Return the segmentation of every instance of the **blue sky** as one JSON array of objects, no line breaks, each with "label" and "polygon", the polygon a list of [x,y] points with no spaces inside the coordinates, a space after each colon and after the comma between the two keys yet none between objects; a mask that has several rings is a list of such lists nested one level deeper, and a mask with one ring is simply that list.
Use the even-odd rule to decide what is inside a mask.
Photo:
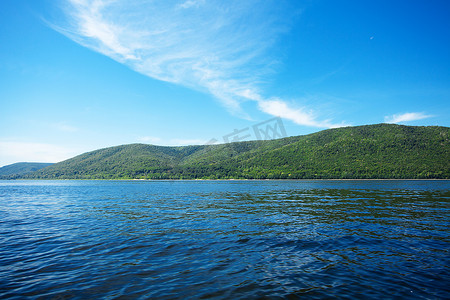
[{"label": "blue sky", "polygon": [[412,125],[432,125],[449,126],[450,70],[450,1],[359,1],[309,0],[247,1],[169,0],[161,1],[95,0],[50,1],[46,0],[1,0],[0,9],[0,166],[21,161],[57,162],[90,150],[127,143],[148,143],[160,145],[204,144],[213,138],[223,143],[223,137],[236,129],[243,129],[278,116],[282,118],[287,135],[300,135],[340,126],[373,124],[385,122]]}]

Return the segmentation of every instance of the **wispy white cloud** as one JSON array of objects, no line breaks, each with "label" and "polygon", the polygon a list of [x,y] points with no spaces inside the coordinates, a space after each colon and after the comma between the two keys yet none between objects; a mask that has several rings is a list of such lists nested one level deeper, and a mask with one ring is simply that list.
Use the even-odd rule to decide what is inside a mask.
[{"label": "wispy white cloud", "polygon": [[395,114],[391,116],[386,116],[384,119],[386,123],[398,123],[414,121],[428,118],[433,117],[432,115],[428,115],[422,112],[410,112],[406,113],[400,114]]},{"label": "wispy white cloud", "polygon": [[52,144],[42,143],[19,142],[15,141],[0,141],[0,166],[18,162],[58,162],[72,157],[80,153],[73,149]]},{"label": "wispy white cloud", "polygon": [[293,14],[286,3],[278,1],[238,0],[220,1],[186,0],[147,1],[143,0],[67,0],[64,8],[69,22],[53,27],[80,44],[110,57],[149,77],[177,84],[208,93],[219,99],[230,112],[244,117],[248,117],[241,107],[241,103],[247,101],[256,102],[258,108],[268,114],[289,119],[300,125],[319,127],[329,127],[333,125],[328,121],[318,121],[317,115],[307,108],[292,108],[282,99],[273,100],[264,96],[259,87],[264,77],[273,71],[272,66],[277,65],[277,58],[270,54],[270,49],[282,33],[288,30],[290,20]]},{"label": "wispy white cloud", "polygon": [[287,103],[279,99],[275,98],[270,100],[260,100],[258,103],[259,107],[262,111],[272,115],[287,119],[299,125],[303,125],[308,126],[326,128],[335,128],[345,126],[347,125],[343,123],[333,123],[329,120],[318,121],[313,110],[308,111],[303,108],[293,108]]}]

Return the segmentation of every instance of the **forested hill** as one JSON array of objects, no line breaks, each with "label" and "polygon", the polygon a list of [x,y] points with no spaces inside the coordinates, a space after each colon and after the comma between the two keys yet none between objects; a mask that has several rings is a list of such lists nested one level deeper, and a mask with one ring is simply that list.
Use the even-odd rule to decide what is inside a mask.
[{"label": "forested hill", "polygon": [[52,163],[47,163],[25,162],[18,162],[20,163],[16,163],[4,166],[0,168],[0,179],[5,178],[12,178],[21,176],[28,173],[33,172],[48,166],[52,165]]},{"label": "forested hill", "polygon": [[307,135],[267,141],[254,141],[215,145],[205,145],[178,147],[168,147],[139,144],[125,145],[102,149],[83,154],[23,176],[32,179],[222,179],[259,179],[350,178],[450,178],[450,128],[433,126],[427,127],[406,126],[387,124],[372,125],[331,129]]}]

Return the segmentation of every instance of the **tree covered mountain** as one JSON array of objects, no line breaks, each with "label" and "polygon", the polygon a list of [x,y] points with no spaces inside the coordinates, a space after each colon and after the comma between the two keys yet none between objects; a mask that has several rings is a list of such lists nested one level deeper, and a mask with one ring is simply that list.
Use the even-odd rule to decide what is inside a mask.
[{"label": "tree covered mountain", "polygon": [[360,126],[331,129],[307,135],[291,137],[276,140],[240,142],[227,144],[169,147],[140,144],[124,145],[102,149],[86,153],[23,176],[32,179],[233,179],[318,179],[322,179],[418,178],[450,178],[450,128],[434,126],[424,127],[387,124]]},{"label": "tree covered mountain", "polygon": [[17,177],[28,173],[33,172],[46,167],[52,165],[52,163],[47,163],[25,162],[18,162],[20,163],[16,163],[4,166],[0,168],[0,178],[6,177],[8,178]]}]

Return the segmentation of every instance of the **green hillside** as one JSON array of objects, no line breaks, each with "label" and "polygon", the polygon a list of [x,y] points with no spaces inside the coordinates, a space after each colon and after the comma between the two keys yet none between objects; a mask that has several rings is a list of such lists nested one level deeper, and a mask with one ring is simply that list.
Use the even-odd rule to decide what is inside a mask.
[{"label": "green hillside", "polygon": [[0,168],[0,179],[5,177],[6,178],[11,178],[20,176],[29,173],[33,172],[48,166],[53,165],[50,163],[45,163],[25,162],[19,162],[21,163],[16,163],[4,166]]},{"label": "green hillside", "polygon": [[227,179],[236,178],[259,179],[346,178],[450,178],[450,128],[433,126],[427,127],[406,126],[387,124],[379,124],[326,130],[312,134],[268,141],[255,141],[216,145],[205,145],[178,147],[167,147],[139,144],[125,145],[102,149],[83,154],[24,176],[26,178],[53,179],[128,179],[132,178],[153,179]]}]

